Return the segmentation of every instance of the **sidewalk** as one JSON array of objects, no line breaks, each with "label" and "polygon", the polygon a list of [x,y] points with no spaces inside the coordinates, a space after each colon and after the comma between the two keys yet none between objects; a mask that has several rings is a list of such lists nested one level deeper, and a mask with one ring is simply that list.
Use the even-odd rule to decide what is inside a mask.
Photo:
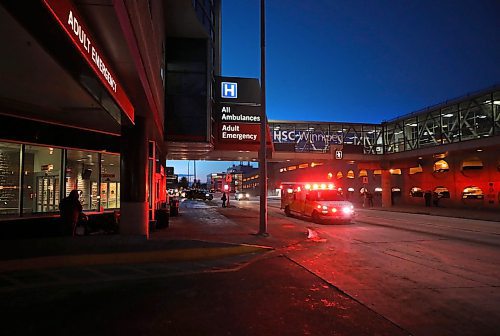
[{"label": "sidewalk", "polygon": [[369,209],[393,212],[399,212],[439,216],[459,218],[500,222],[500,209],[496,210],[490,209],[466,209],[454,208],[434,207],[412,206],[397,205],[389,208],[376,207],[366,208],[359,208],[365,210],[369,210]]},{"label": "sidewalk", "polygon": [[[0,246],[0,273],[34,269],[76,267],[149,263],[168,263],[222,259],[234,256],[256,254],[299,243],[307,237],[303,229],[291,224],[287,220],[274,217],[269,223],[270,229],[275,233],[270,237],[264,238],[254,234],[258,231],[258,217],[240,209],[230,207],[224,209],[218,207],[208,219],[186,214],[186,211],[197,212],[192,209],[184,209],[180,216],[171,218],[170,227],[152,232],[149,240],[139,237],[129,237],[117,235],[108,235],[77,237],[65,237],[18,240],[3,240]],[[378,207],[359,209],[365,211],[376,210],[392,212],[401,212],[500,222],[500,211],[495,211],[433,207],[394,206],[390,208]],[[284,226],[288,230],[272,230],[272,226]]]},{"label": "sidewalk", "polygon": [[196,211],[196,209],[182,209],[180,216],[171,217],[169,227],[151,232],[149,241],[142,237],[135,237],[116,235],[103,235],[76,237],[60,237],[33,239],[3,240],[0,246],[0,277],[5,273],[51,269],[74,268],[91,268],[109,265],[145,264],[208,263],[213,261],[261,254],[302,240],[307,236],[303,229],[288,229],[285,234],[265,238],[255,234],[258,230],[258,220],[254,215],[242,215],[241,210],[233,207],[223,208],[208,207],[216,211]]}]

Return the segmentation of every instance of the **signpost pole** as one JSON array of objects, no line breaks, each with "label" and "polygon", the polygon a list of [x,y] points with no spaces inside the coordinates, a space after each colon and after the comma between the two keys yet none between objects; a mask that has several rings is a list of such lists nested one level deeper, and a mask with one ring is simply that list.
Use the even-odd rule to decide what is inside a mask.
[{"label": "signpost pole", "polygon": [[260,14],[261,32],[260,30],[261,38],[261,112],[260,139],[259,162],[260,208],[260,213],[259,230],[258,235],[266,236],[268,235],[267,228],[267,169],[266,146],[267,119],[266,116],[266,88],[265,84],[266,82],[265,77],[266,71],[265,64],[265,0],[261,0],[261,9]]}]

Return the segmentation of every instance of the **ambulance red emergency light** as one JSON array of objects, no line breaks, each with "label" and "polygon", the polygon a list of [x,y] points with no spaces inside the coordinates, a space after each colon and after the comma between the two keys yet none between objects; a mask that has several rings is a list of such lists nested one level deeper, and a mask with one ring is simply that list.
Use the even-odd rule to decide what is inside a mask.
[{"label": "ambulance red emergency light", "polygon": [[281,197],[281,207],[287,216],[296,215],[311,217],[314,222],[319,223],[326,221],[341,221],[350,222],[354,216],[354,207],[351,202],[346,201],[334,184],[326,182],[285,182],[280,185],[282,190]]}]

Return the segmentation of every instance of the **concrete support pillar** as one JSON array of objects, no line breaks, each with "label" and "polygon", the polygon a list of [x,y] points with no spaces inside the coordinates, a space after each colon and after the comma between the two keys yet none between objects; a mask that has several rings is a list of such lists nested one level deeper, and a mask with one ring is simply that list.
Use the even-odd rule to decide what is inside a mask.
[{"label": "concrete support pillar", "polygon": [[143,117],[135,116],[135,126],[122,126],[121,147],[120,190],[121,215],[120,218],[120,235],[133,235],[149,237],[149,225],[147,195],[148,171],[148,141],[146,133],[146,121]]},{"label": "concrete support pillar", "polygon": [[391,175],[389,170],[383,168],[381,176],[382,199],[382,207],[387,208],[392,206],[391,193],[392,189],[391,182]]}]

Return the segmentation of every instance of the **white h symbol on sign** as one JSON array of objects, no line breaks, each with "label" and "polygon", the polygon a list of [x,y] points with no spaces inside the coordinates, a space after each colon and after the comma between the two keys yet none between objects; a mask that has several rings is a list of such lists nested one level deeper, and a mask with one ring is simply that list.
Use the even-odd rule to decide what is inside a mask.
[{"label": "white h symbol on sign", "polygon": [[227,82],[222,82],[221,85],[221,97],[224,98],[237,98],[237,83]]}]

